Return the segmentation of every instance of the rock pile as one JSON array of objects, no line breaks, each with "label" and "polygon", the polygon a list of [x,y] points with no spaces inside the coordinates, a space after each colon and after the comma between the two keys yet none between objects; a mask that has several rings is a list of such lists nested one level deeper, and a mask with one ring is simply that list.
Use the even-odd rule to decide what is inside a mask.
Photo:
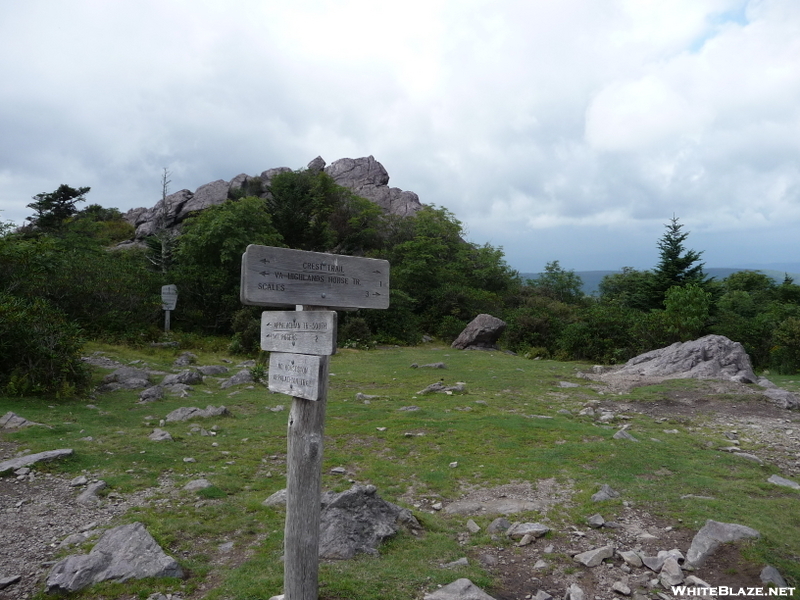
[{"label": "rock pile", "polygon": [[[219,180],[202,185],[193,192],[185,189],[170,195],[159,201],[151,208],[134,208],[124,215],[125,220],[135,227],[134,241],[140,241],[162,227],[170,229],[178,226],[192,213],[224,202],[240,189],[258,181],[265,191],[276,174],[292,171],[287,166],[265,170],[258,176],[243,174],[237,175],[230,182]],[[345,158],[337,160],[328,166],[320,156],[308,163],[309,170],[323,171],[331,176],[336,183],[375,203],[388,213],[403,216],[411,215],[423,207],[416,193],[388,186],[389,176],[383,165],[370,156],[355,159]]]}]

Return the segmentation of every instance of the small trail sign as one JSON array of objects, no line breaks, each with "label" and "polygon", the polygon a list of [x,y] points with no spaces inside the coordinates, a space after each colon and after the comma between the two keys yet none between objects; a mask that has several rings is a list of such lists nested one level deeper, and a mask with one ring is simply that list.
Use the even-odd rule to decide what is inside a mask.
[{"label": "small trail sign", "polygon": [[175,284],[162,286],[161,290],[161,294],[163,310],[170,311],[175,310],[178,297],[178,289]]},{"label": "small trail sign", "polygon": [[282,393],[295,397],[315,401],[319,400],[321,356],[272,352],[270,356],[269,373],[269,386],[270,391]]},{"label": "small trail sign", "polygon": [[384,260],[323,253],[256,245],[249,245],[243,255],[241,277],[241,302],[248,305],[281,307],[303,305],[345,308],[365,308],[386,309],[389,305],[389,262]]},{"label": "small trail sign", "polygon": [[262,313],[261,326],[261,349],[270,352],[282,352],[315,355],[335,355],[337,343],[337,313],[333,311],[266,311]]}]

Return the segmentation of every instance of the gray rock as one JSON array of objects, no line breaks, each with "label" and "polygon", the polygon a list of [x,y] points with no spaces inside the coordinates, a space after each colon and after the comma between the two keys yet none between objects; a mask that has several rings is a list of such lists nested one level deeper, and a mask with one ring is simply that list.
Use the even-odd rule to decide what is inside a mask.
[{"label": "gray rock", "polygon": [[109,391],[114,391],[120,389],[144,389],[151,386],[149,372],[131,367],[120,367],[110,374],[106,375],[102,380],[102,384],[97,390],[102,392]]},{"label": "gray rock", "polygon": [[208,418],[215,417],[228,416],[231,414],[225,406],[215,407],[209,404],[205,409],[201,409],[194,407],[181,407],[169,413],[165,418],[165,422],[178,422],[185,421],[196,418]]},{"label": "gray rock", "polygon": [[466,384],[463,382],[457,382],[453,385],[448,386],[442,382],[436,382],[417,392],[420,395],[431,393],[451,393],[456,392],[460,393],[465,391]]},{"label": "gray rock", "polygon": [[712,379],[719,379],[753,384],[759,380],[753,371],[750,359],[741,344],[719,335],[709,335],[696,340],[682,343],[678,342],[667,347],[651,351],[630,359],[622,368],[610,374],[610,376],[629,375],[652,377]]},{"label": "gray rock", "polygon": [[558,385],[561,388],[577,388],[581,386],[579,384],[565,381],[560,381]]},{"label": "gray rock", "polygon": [[0,418],[0,430],[7,430],[18,429],[38,424],[21,417],[13,412],[9,411]]},{"label": "gray rock", "polygon": [[187,351],[180,354],[173,363],[173,366],[178,367],[182,367],[187,366],[196,362],[197,356],[190,352]]},{"label": "gray rock", "polygon": [[98,494],[99,492],[107,487],[107,483],[100,479],[99,481],[89,484],[83,492],[77,497],[76,502],[85,505],[90,505],[99,503],[101,500]]},{"label": "gray rock", "polygon": [[469,566],[468,560],[465,556],[455,561],[442,565],[443,568],[451,569],[463,566]]},{"label": "gray rock", "polygon": [[447,368],[447,367],[445,363],[441,362],[436,362],[438,363],[432,363],[421,365],[417,368],[445,369]]},{"label": "gray rock", "polygon": [[201,478],[199,479],[193,480],[184,485],[183,490],[191,492],[198,491],[212,487],[212,485],[207,479]]},{"label": "gray rock", "polygon": [[360,196],[366,198],[375,203],[388,213],[403,216],[412,215],[423,207],[416,193],[388,187],[389,176],[383,165],[370,156],[354,159],[344,158],[335,161],[325,168],[325,173],[332,177],[337,184],[350,189]]},{"label": "gray rock", "polygon": [[612,590],[623,595],[628,596],[631,594],[631,589],[625,583],[621,581],[616,581],[612,586]]},{"label": "gray rock", "polygon": [[775,567],[768,565],[763,568],[760,574],[761,581],[766,585],[772,584],[775,586],[780,588],[787,587],[787,583],[780,573]]},{"label": "gray rock", "polygon": [[159,400],[163,398],[164,394],[164,388],[159,385],[155,385],[157,386],[152,386],[142,391],[139,396],[140,402],[151,402]]},{"label": "gray rock", "polygon": [[790,479],[785,479],[779,475],[771,475],[769,479],[767,479],[768,482],[785,487],[789,487],[795,490],[800,490],[800,484]]},{"label": "gray rock", "polygon": [[662,568],[664,563],[666,559],[666,556],[641,556],[642,564],[655,573],[659,573]]},{"label": "gray rock", "polygon": [[286,502],[287,492],[285,488],[274,493],[262,502],[262,505],[267,506],[285,506]]},{"label": "gray rock", "polygon": [[385,539],[395,534],[402,525],[413,531],[421,529],[420,525],[410,511],[383,500],[376,493],[375,487],[354,485],[351,489],[340,493],[327,492],[321,496],[322,508],[320,519],[319,557],[325,559],[350,559],[358,553],[377,554],[378,545]]},{"label": "gray rock", "polygon": [[[487,532],[491,534],[506,532],[513,524],[507,519],[503,517],[499,517],[494,519],[491,524],[487,528]],[[449,512],[447,509],[445,512]],[[453,505],[451,504],[448,508]]]},{"label": "gray rock", "polygon": [[594,549],[575,555],[572,559],[582,564],[587,567],[595,567],[601,564],[604,559],[613,557],[615,550],[614,546],[609,545]]},{"label": "gray rock", "polygon": [[181,206],[180,210],[176,216],[176,221],[181,222],[193,212],[201,210],[216,205],[224,203],[228,199],[229,183],[223,180],[218,180],[203,185],[198,188],[192,197]]},{"label": "gray rock", "polygon": [[432,593],[424,595],[423,600],[495,600],[493,597],[487,594],[468,579],[461,578],[443,587]]},{"label": "gray rock", "polygon": [[82,475],[76,477],[70,481],[70,486],[72,487],[76,487],[80,486],[85,485],[89,482],[86,476]]},{"label": "gray rock", "polygon": [[199,371],[193,370],[185,370],[178,373],[165,376],[161,383],[162,386],[170,386],[175,384],[194,385],[203,383],[203,375]]},{"label": "gray rock", "polygon": [[602,527],[605,522],[604,518],[598,513],[587,518],[587,523],[589,527],[597,529]]},{"label": "gray rock", "polygon": [[253,383],[254,381],[252,375],[248,369],[243,369],[236,374],[222,382],[219,386],[223,389],[226,389],[235,385],[238,385],[246,383]]},{"label": "gray rock", "polygon": [[609,486],[607,484],[603,484],[600,490],[591,497],[592,501],[597,502],[611,499],[619,497],[620,494],[614,490]]},{"label": "gray rock", "polygon": [[634,551],[618,551],[618,554],[623,560],[627,565],[638,568],[643,566],[642,560],[638,553]]},{"label": "gray rock", "polygon": [[690,548],[686,556],[686,562],[692,566],[699,566],[718,548],[720,544],[744,539],[761,537],[759,532],[749,527],[737,524],[730,524],[707,520],[704,526],[694,537]]},{"label": "gray rock", "polygon": [[543,590],[538,590],[536,594],[534,595],[532,600],[552,600],[553,596]]},{"label": "gray rock", "polygon": [[469,519],[466,524],[466,528],[470,533],[475,534],[481,531],[481,527],[473,520]]},{"label": "gray rock", "polygon": [[148,436],[150,440],[155,441],[173,441],[172,436],[166,431],[159,428],[155,428],[152,433]]},{"label": "gray rock", "polygon": [[613,435],[613,439],[623,439],[635,442],[640,441],[636,438],[625,429],[621,429]]},{"label": "gray rock", "polygon": [[0,577],[0,591],[18,582],[22,579],[20,575],[15,576],[5,577]]},{"label": "gray rock", "polygon": [[513,539],[522,539],[524,536],[529,535],[535,538],[541,537],[550,531],[550,528],[539,523],[514,523],[508,529],[505,534]]},{"label": "gray rock", "polygon": [[763,391],[763,395],[767,397],[771,402],[785,409],[796,409],[800,408],[800,397],[796,394],[786,390],[775,388],[771,388]]},{"label": "gray rock", "polygon": [[565,594],[564,600],[585,600],[585,593],[581,587],[574,583],[569,586]]},{"label": "gray rock", "polygon": [[313,173],[318,173],[323,171],[326,166],[326,162],[320,155],[315,158],[307,164],[307,170]]},{"label": "gray rock", "polygon": [[229,368],[219,365],[210,365],[206,366],[200,366],[196,369],[201,373],[206,376],[212,376],[226,374],[229,372]]},{"label": "gray rock", "polygon": [[126,582],[132,579],[167,577],[183,577],[183,570],[173,558],[165,554],[141,523],[134,523],[109,530],[99,540],[89,554],[70,556],[58,562],[49,574],[46,581],[46,592],[51,594],[75,592],[95,583],[106,581]]},{"label": "gray rock", "polygon": [[688,575],[684,580],[684,584],[697,587],[711,588],[711,585],[705,581],[693,575]]},{"label": "gray rock", "polygon": [[10,471],[15,471],[15,470],[42,462],[59,459],[73,454],[73,449],[58,449],[19,457],[0,462],[0,475],[3,475]]},{"label": "gray rock", "polygon": [[684,575],[677,561],[674,557],[670,556],[664,562],[659,575],[659,579],[662,585],[666,589],[670,589],[671,586],[680,585],[684,580]]},{"label": "gray rock", "polygon": [[181,383],[173,383],[175,384],[165,385],[164,387],[165,391],[169,392],[173,396],[182,397],[188,397],[190,391],[193,391],[193,389],[190,385]]},{"label": "gray rock", "polygon": [[472,320],[451,345],[454,349],[485,349],[492,350],[497,349],[497,342],[506,327],[506,323],[500,319],[487,314],[480,314]]}]

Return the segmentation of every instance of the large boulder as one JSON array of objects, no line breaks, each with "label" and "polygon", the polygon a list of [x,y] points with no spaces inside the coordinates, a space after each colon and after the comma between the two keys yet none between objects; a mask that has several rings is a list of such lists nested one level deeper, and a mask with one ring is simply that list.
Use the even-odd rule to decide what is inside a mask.
[{"label": "large boulder", "polygon": [[183,572],[177,561],[164,552],[140,522],[109,529],[88,554],[70,556],[58,562],[46,579],[46,593],[60,593],[75,592],[95,583],[106,581],[125,582],[129,580],[157,577],[183,577]]},{"label": "large boulder", "polygon": [[693,341],[678,343],[642,354],[629,360],[622,368],[611,373],[611,377],[627,375],[665,379],[676,378],[718,379],[746,383],[756,383],[758,379],[753,371],[750,359],[741,344],[719,335],[709,335]]},{"label": "large boulder", "polygon": [[472,349],[493,350],[497,349],[497,341],[506,327],[506,323],[500,319],[487,314],[480,314],[470,322],[452,344],[452,347],[458,349]]},{"label": "large boulder", "polygon": [[749,527],[738,524],[723,523],[711,520],[707,520],[705,524],[695,536],[686,555],[686,562],[693,566],[700,566],[721,544],[746,539],[756,539],[761,537],[758,531]]},{"label": "large boulder", "polygon": [[354,485],[351,489],[340,493],[327,492],[321,496],[322,508],[320,522],[319,557],[326,559],[351,559],[358,553],[377,554],[377,548],[383,540],[396,534],[401,525],[413,530],[422,528],[410,511],[381,499],[376,493],[376,489],[373,485],[364,486]]},{"label": "large boulder", "polygon": [[73,455],[73,449],[59,449],[55,450],[47,451],[26,455],[0,462],[0,475],[25,467],[33,465],[37,463],[59,459]]},{"label": "large boulder", "polygon": [[325,173],[332,177],[337,184],[350,189],[358,195],[374,202],[388,213],[403,216],[412,215],[423,207],[416,193],[388,187],[389,177],[388,173],[381,163],[375,160],[373,156],[352,159],[345,158],[335,161],[324,169]]}]

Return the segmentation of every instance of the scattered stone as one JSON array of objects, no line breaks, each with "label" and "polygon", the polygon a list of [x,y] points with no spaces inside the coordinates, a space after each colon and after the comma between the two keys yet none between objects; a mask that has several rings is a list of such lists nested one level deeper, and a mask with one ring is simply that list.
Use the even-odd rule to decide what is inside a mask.
[{"label": "scattered stone", "polygon": [[603,517],[599,513],[589,517],[587,520],[587,524],[592,528],[596,529],[600,528],[604,525],[605,521]]},{"label": "scattered stone", "polygon": [[800,484],[788,479],[786,479],[777,475],[772,475],[767,481],[776,485],[787,487],[798,490],[800,490]]},{"label": "scattered stone", "polygon": [[82,475],[76,477],[70,481],[70,486],[72,487],[76,487],[80,486],[85,485],[89,482],[86,476]]},{"label": "scattered stone", "polygon": [[151,402],[159,400],[163,398],[164,394],[164,388],[160,385],[155,385],[157,386],[152,386],[145,389],[141,392],[139,398],[140,402]]},{"label": "scattered stone", "polygon": [[159,428],[155,428],[152,433],[148,436],[150,440],[155,441],[173,441],[172,436],[166,431]]},{"label": "scattered stone", "polygon": [[421,395],[429,393],[443,393],[464,392],[466,384],[463,382],[456,382],[454,385],[448,386],[441,382],[436,382],[417,392],[417,394]]},{"label": "scattered stone", "polygon": [[616,432],[613,436],[614,439],[623,439],[635,442],[638,442],[639,440],[629,433],[623,428]]},{"label": "scattered stone", "polygon": [[580,384],[564,381],[559,381],[558,387],[563,388],[575,388],[580,387]]},{"label": "scattered stone", "polygon": [[564,597],[564,600],[585,600],[585,594],[582,588],[573,582],[568,588]]},{"label": "scattered stone", "polygon": [[227,553],[233,550],[234,544],[234,542],[225,542],[227,543],[220,544],[217,548],[218,552],[223,553]]},{"label": "scattered stone", "polygon": [[542,590],[538,590],[536,594],[533,596],[532,600],[553,600],[552,596],[546,592]]},{"label": "scattered stone", "polygon": [[197,356],[191,352],[185,351],[179,355],[173,363],[173,366],[180,367],[187,366],[196,362]]},{"label": "scattered stone", "polygon": [[463,566],[469,566],[468,560],[465,556],[455,561],[442,565],[442,568],[446,568],[448,569],[455,568]]},{"label": "scattered stone", "polygon": [[459,463],[456,461],[449,463],[449,467],[452,468],[457,468]]},{"label": "scattered stone", "polygon": [[27,455],[0,462],[0,476],[15,470],[42,462],[59,459],[73,454],[73,449],[60,449]]},{"label": "scattered stone", "polygon": [[666,556],[641,556],[642,563],[652,571],[656,573],[659,573],[666,559]]},{"label": "scattered stone", "polygon": [[588,567],[595,567],[601,564],[604,559],[613,557],[615,550],[614,546],[609,545],[594,549],[575,555],[572,559]]},{"label": "scattered stone", "polygon": [[365,394],[358,392],[360,393],[356,393],[355,398],[356,401],[360,401],[371,400],[380,398],[380,396],[376,395],[371,395]]},{"label": "scattered stone", "polygon": [[763,460],[753,454],[741,452],[736,452],[735,455],[757,463],[761,465],[764,464]]},{"label": "scattered stone", "polygon": [[690,575],[685,578],[684,582],[686,585],[700,587],[705,587],[707,588],[712,586],[705,581],[693,575]]},{"label": "scattered stone", "polygon": [[203,375],[199,371],[191,369],[193,370],[185,370],[178,373],[165,376],[161,383],[162,386],[170,386],[175,384],[194,385],[203,383]]},{"label": "scattered stone", "polygon": [[779,588],[787,587],[787,583],[780,573],[775,567],[768,565],[761,570],[760,577],[761,581],[766,585],[772,584]]},{"label": "scattered stone", "polygon": [[662,585],[666,589],[670,589],[671,586],[680,585],[684,580],[684,576],[677,560],[671,556],[666,558],[660,571],[659,579]]},{"label": "scattered stone", "polygon": [[274,493],[262,502],[262,505],[267,506],[285,506],[287,494],[286,489],[282,489]]},{"label": "scattered stone", "polygon": [[205,376],[213,376],[226,374],[230,371],[228,368],[220,365],[210,365],[206,366],[200,366],[195,368]]},{"label": "scattered stone", "polygon": [[334,467],[329,471],[333,474],[337,474],[341,475],[346,474],[346,469],[343,467]]},{"label": "scattered stone", "polygon": [[150,386],[150,376],[148,372],[144,370],[131,367],[120,367],[103,378],[101,386],[97,387],[99,392],[104,392],[115,391],[121,389],[144,389]]},{"label": "scattered stone", "polygon": [[377,546],[386,538],[394,535],[402,525],[414,532],[420,530],[421,526],[409,510],[383,500],[377,495],[375,486],[370,485],[364,486],[354,485],[351,489],[340,493],[327,492],[321,496],[322,508],[320,522],[319,557],[325,559],[349,559],[361,552],[374,555],[378,554]]},{"label": "scattered stone", "polygon": [[767,389],[762,392],[771,402],[785,409],[795,409],[800,408],[800,396],[787,390],[774,388],[772,389]]},{"label": "scattered stone", "polygon": [[607,484],[603,484],[600,490],[591,497],[592,501],[597,502],[611,499],[619,497],[620,494],[614,490],[609,486]]},{"label": "scattered stone", "polygon": [[243,369],[238,373],[227,379],[223,381],[220,385],[221,389],[226,389],[235,385],[239,385],[247,383],[253,383],[254,381],[252,375],[248,369]]},{"label": "scattered stone", "polygon": [[88,505],[95,504],[101,501],[100,497],[98,495],[99,492],[107,487],[107,483],[100,479],[99,481],[89,484],[83,492],[77,497],[76,501],[80,504]]},{"label": "scattered stone", "polygon": [[201,478],[194,480],[190,481],[184,485],[183,490],[191,492],[198,491],[212,487],[212,485],[207,479]]},{"label": "scattered stone", "polygon": [[412,412],[420,410],[420,408],[416,406],[406,406],[399,408],[398,411],[403,411]]},{"label": "scattered stone", "polygon": [[[423,600],[495,600],[493,597],[488,595],[480,588],[474,585],[469,579],[461,578],[445,586],[430,594],[425,594]],[[572,600],[584,600],[576,598]]]},{"label": "scattered stone", "polygon": [[704,526],[694,537],[686,557],[686,562],[692,566],[699,566],[717,549],[720,544],[744,539],[761,537],[759,532],[749,527],[737,524],[730,524],[707,520]]},{"label": "scattered stone", "polygon": [[108,530],[100,539],[89,554],[70,556],[58,562],[47,577],[46,586],[46,593],[67,593],[80,590],[92,584],[110,580],[122,582],[134,579],[157,577],[183,577],[183,571],[173,558],[165,554],[142,524],[137,522]]},{"label": "scattered stone", "polygon": [[0,430],[9,430],[18,429],[39,424],[28,420],[10,411],[0,418]]},{"label": "scattered stone", "polygon": [[474,520],[470,519],[466,522],[466,527],[470,533],[475,534],[481,531],[481,528]]},{"label": "scattered stone", "polygon": [[441,362],[436,362],[438,363],[433,363],[421,365],[417,368],[445,369],[447,368],[447,367],[445,363]]},{"label": "scattered stone", "polygon": [[[513,524],[507,519],[503,517],[497,517],[487,528],[487,532],[491,534],[506,532]],[[449,510],[446,512],[450,512]]]},{"label": "scattered stone", "polygon": [[497,341],[506,327],[506,323],[500,319],[487,314],[480,314],[468,324],[451,345],[452,348],[466,350],[466,349],[497,350]]},{"label": "scattered stone", "polygon": [[547,568],[548,565],[544,560],[540,559],[531,567],[535,570],[541,570]]},{"label": "scattered stone", "polygon": [[184,421],[196,418],[204,418],[230,416],[230,413],[225,406],[215,407],[209,404],[204,410],[194,407],[181,407],[169,413],[164,420],[167,422],[177,422]]},{"label": "scattered stone", "polygon": [[625,583],[621,581],[616,581],[612,586],[612,590],[623,595],[627,596],[631,596],[631,589]]},{"label": "scattered stone", "polygon": [[535,538],[541,537],[550,531],[550,528],[540,523],[515,523],[510,526],[506,532],[507,536],[513,539],[520,539],[529,534]]},{"label": "scattered stone", "polygon": [[5,577],[0,577],[0,591],[18,582],[22,579],[20,575],[15,576]]}]

